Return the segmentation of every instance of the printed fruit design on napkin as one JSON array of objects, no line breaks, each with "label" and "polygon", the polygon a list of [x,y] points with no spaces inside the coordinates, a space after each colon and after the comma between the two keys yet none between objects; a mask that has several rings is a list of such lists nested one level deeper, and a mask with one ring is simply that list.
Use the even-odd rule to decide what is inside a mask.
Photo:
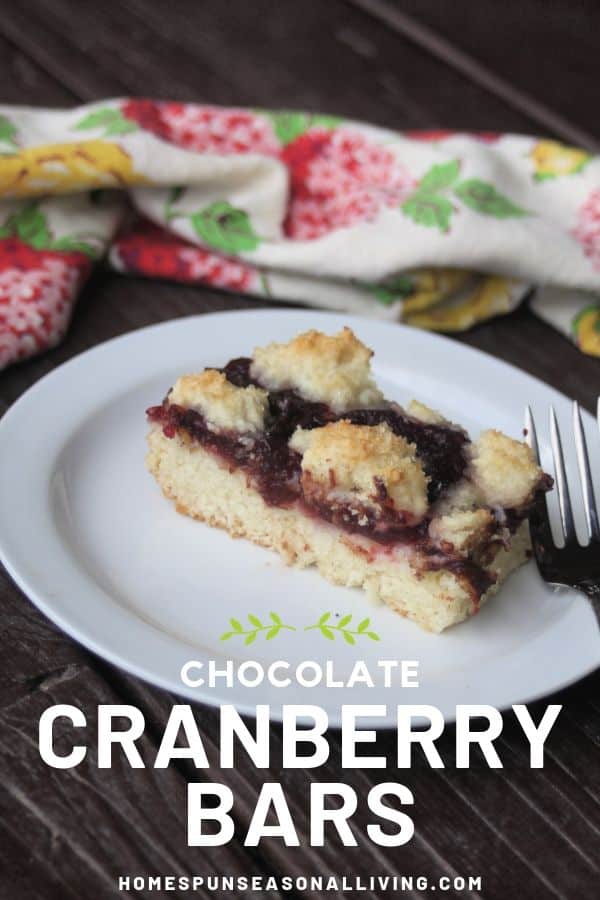
[{"label": "printed fruit design on napkin", "polygon": [[573,331],[577,344],[583,352],[593,355],[600,356],[600,306],[596,305],[592,305],[585,308],[574,318],[572,323]]},{"label": "printed fruit design on napkin", "polygon": [[69,322],[73,306],[73,299],[91,269],[92,261],[98,252],[98,244],[73,236],[53,237],[46,217],[36,202],[29,202],[8,217],[0,227],[0,367],[13,361],[27,357],[37,350],[53,346],[62,338]]},{"label": "printed fruit design on napkin", "polygon": [[221,288],[237,291],[247,291],[257,286],[260,280],[257,270],[241,261],[182,241],[178,236],[142,218],[136,225],[135,231],[121,236],[115,244],[111,256],[118,268],[135,272],[141,272],[148,277],[167,278],[182,282],[199,281]]},{"label": "printed fruit design on napkin", "polygon": [[145,178],[135,171],[130,155],[118,144],[100,140],[91,140],[79,143],[68,143],[26,148],[12,154],[3,154],[0,158],[0,192],[6,197],[39,195],[47,192],[64,193],[80,188],[118,187],[146,182]]},{"label": "printed fruit design on napkin", "polygon": [[130,100],[121,105],[121,116],[164,140],[186,149],[221,154],[255,153],[279,158],[288,168],[290,175],[290,200],[284,230],[288,237],[300,240],[315,239],[338,228],[373,220],[383,207],[397,208],[415,187],[415,180],[394,153],[336,117],[308,113],[255,111],[144,100]]},{"label": "printed fruit design on napkin", "polygon": [[539,181],[566,175],[571,175],[580,172],[591,158],[591,155],[583,150],[573,147],[569,147],[558,142],[550,140],[543,140],[537,142],[531,152],[530,156],[534,164],[535,173],[534,178]]}]

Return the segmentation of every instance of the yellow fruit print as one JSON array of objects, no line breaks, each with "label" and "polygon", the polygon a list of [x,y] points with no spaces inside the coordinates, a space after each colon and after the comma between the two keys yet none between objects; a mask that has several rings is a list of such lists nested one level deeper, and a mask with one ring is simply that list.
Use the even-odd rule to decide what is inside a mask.
[{"label": "yellow fruit print", "polygon": [[59,144],[25,148],[14,154],[0,156],[0,192],[6,197],[35,196],[51,192],[60,193],[98,188],[120,187],[147,182],[146,178],[135,171],[129,154],[118,144],[101,140]]},{"label": "yellow fruit print", "polygon": [[512,310],[511,288],[514,283],[509,279],[498,276],[490,276],[484,278],[471,293],[456,302],[452,300],[433,309],[423,312],[404,315],[404,320],[407,324],[426,329],[453,332],[462,331],[477,323],[498,315],[505,314]]},{"label": "yellow fruit print", "polygon": [[551,140],[544,140],[537,142],[530,154],[535,170],[534,179],[541,180],[567,175],[571,175],[581,171],[586,164],[591,158],[590,154],[576,147],[570,147]]},{"label": "yellow fruit print", "polygon": [[402,308],[405,316],[428,308],[443,300],[466,284],[472,273],[466,270],[441,268],[437,269],[424,269],[413,273],[411,277],[414,287],[412,292],[405,298]]},{"label": "yellow fruit print", "polygon": [[576,341],[580,349],[587,354],[600,357],[600,306],[591,306],[582,310],[574,319],[572,325]]}]

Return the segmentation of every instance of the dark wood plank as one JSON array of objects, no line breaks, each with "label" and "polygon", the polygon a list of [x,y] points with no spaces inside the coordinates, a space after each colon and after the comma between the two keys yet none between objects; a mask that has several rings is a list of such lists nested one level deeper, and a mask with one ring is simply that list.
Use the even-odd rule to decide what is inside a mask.
[{"label": "dark wood plank", "polygon": [[[530,119],[440,61],[433,58],[364,13],[348,6],[343,0],[306,0],[301,5],[289,0],[279,4],[261,0],[252,3],[206,0],[201,4],[170,4],[168,18],[160,5],[133,0],[107,6],[100,17],[93,2],[22,0],[7,22],[0,22],[0,33],[9,34],[43,68],[52,73],[84,100],[128,92],[229,104],[313,109],[362,118],[392,127],[419,128],[446,121],[452,109],[456,127],[529,130]],[[453,100],[460,94],[460,106]]]},{"label": "dark wood plank", "polygon": [[598,5],[592,0],[575,3],[564,0],[530,0],[526,2],[499,4],[493,0],[455,0],[451,4],[440,0],[348,0],[379,17],[387,13],[389,25],[398,27],[405,36],[410,32],[421,45],[467,72],[474,81],[485,84],[492,80],[491,89],[505,96],[511,104],[523,110],[546,131],[550,131],[576,143],[599,145],[600,131],[591,106],[596,91],[598,60]]}]

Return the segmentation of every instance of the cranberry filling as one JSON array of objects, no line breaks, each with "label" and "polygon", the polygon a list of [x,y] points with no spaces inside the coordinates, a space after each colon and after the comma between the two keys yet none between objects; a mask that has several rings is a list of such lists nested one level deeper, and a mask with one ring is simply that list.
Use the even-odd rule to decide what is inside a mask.
[{"label": "cranberry filling", "polygon": [[[462,477],[466,464],[464,450],[469,441],[465,432],[456,427],[424,423],[408,415],[396,404],[380,409],[362,409],[336,414],[325,404],[308,401],[292,390],[269,392],[270,409],[279,430],[289,438],[297,426],[311,429],[342,418],[359,425],[373,425],[387,423],[393,432],[415,444],[426,474],[430,477],[428,502],[433,502],[451,485]],[[251,358],[242,357],[230,361],[222,370],[229,381],[240,388],[260,384],[250,375]]]},{"label": "cranberry filling", "polygon": [[236,432],[214,431],[209,428],[205,419],[200,413],[165,401],[162,405],[149,408],[147,413],[149,420],[162,424],[164,435],[172,438],[180,428],[204,447],[222,458],[234,468],[241,468],[251,476],[255,487],[269,505],[286,506],[298,499],[300,493],[299,482],[301,457],[287,446],[287,439],[273,431],[266,432],[256,436],[241,435]]},{"label": "cranberry filling", "polygon": [[[288,442],[297,427],[312,429],[342,418],[360,425],[387,423],[394,432],[416,445],[418,455],[429,478],[429,501],[433,502],[450,486],[461,478],[466,467],[465,449],[469,441],[468,435],[457,427],[424,423],[410,416],[395,404],[379,409],[360,409],[337,414],[326,404],[306,400],[293,390],[269,391],[269,420],[266,430],[258,435],[241,435],[236,432],[212,431],[201,413],[168,402],[149,408],[147,414],[151,421],[161,424],[165,435],[172,439],[180,429],[235,468],[245,471],[268,505],[283,506],[300,503],[306,514],[326,520],[351,533],[362,534],[382,545],[412,544],[428,557],[427,569],[451,568],[469,584],[474,605],[495,580],[476,563],[443,551],[430,543],[428,536],[428,519],[417,525],[407,525],[391,504],[382,504],[377,512],[371,507],[356,508],[340,503],[333,505],[313,497],[303,497],[301,481],[301,456],[290,448]],[[250,374],[251,359],[242,357],[232,360],[221,370],[232,384],[241,387],[260,384]],[[515,530],[521,518],[515,511],[507,511],[509,531]]]}]

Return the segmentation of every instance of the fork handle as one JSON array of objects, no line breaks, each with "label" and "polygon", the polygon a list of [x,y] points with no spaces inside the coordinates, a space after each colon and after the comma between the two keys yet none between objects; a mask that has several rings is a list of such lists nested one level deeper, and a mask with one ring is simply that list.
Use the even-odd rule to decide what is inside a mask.
[{"label": "fork handle", "polygon": [[586,583],[581,585],[581,590],[586,594],[590,601],[592,608],[593,609],[599,626],[600,626],[600,584],[596,583]]}]

